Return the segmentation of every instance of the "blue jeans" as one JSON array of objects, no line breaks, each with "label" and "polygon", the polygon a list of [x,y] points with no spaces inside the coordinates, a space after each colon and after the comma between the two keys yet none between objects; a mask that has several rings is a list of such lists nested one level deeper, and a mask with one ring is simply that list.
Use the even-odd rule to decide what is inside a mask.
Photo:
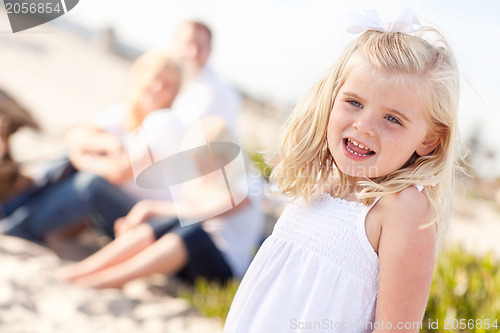
[{"label": "blue jeans", "polygon": [[89,216],[108,235],[114,238],[113,225],[115,220],[127,214],[137,201],[131,198],[116,187],[97,175],[88,172],[78,171],[55,183],[46,186],[41,190],[25,194],[3,205],[5,217],[0,221],[1,230],[5,234],[20,237],[35,241],[41,241],[48,232],[76,224],[84,218]]}]

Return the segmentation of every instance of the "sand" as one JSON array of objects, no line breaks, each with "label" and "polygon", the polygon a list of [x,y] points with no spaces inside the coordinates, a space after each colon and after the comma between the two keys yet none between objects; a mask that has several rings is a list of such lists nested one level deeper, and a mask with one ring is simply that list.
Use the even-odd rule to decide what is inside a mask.
[{"label": "sand", "polygon": [[56,280],[53,272],[63,264],[56,254],[44,247],[14,237],[0,236],[0,261],[2,265],[0,277],[0,332],[5,333],[79,333],[98,332],[102,333],[149,332],[220,332],[222,325],[221,320],[205,318],[192,309],[186,300],[171,296],[163,291],[155,290],[154,286],[160,286],[164,291],[168,281],[160,276],[131,282],[122,290],[113,289],[99,290],[86,289]]}]

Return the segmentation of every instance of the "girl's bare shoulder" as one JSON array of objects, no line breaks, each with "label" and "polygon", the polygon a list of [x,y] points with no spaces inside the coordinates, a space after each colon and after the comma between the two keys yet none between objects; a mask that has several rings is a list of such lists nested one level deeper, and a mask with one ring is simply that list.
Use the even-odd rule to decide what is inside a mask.
[{"label": "girl's bare shoulder", "polygon": [[391,227],[399,229],[404,229],[408,228],[413,229],[421,225],[424,225],[432,221],[433,217],[432,209],[426,195],[414,186],[411,186],[397,193],[385,196],[379,201],[374,209],[382,224],[382,227]]}]

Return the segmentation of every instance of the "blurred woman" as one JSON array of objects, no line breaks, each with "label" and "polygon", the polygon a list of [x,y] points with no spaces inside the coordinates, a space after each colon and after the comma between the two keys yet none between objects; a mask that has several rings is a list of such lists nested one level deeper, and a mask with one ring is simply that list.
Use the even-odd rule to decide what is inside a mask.
[{"label": "blurred woman", "polygon": [[[181,85],[181,74],[178,66],[167,53],[154,51],[146,53],[137,59],[131,70],[129,91],[124,103],[116,105],[97,117],[93,124],[80,126],[69,131],[67,138],[70,163],[66,163],[64,172],[73,169],[74,173],[30,194],[25,200],[9,206],[9,210],[5,212],[1,223],[3,233],[37,241],[45,241],[51,236],[67,228],[80,224],[83,218],[90,217],[100,225],[106,225],[103,221],[112,221],[126,214],[139,199],[158,199],[165,195],[166,191],[145,190],[137,186],[134,181],[126,144],[128,135],[145,121],[156,114],[168,111]],[[113,237],[113,229],[103,230]]]},{"label": "blurred woman", "polygon": [[162,113],[171,106],[179,90],[181,83],[181,74],[178,66],[167,53],[154,51],[145,54],[137,59],[131,70],[129,93],[125,103],[114,105],[103,113],[98,115],[93,124],[76,127],[67,134],[67,142],[69,150],[69,157],[73,165],[79,170],[92,172],[104,178],[111,183],[120,186],[124,191],[135,199],[160,198],[151,190],[144,190],[136,185],[134,181],[127,148],[127,141],[130,133],[139,127],[147,117],[152,116],[155,111]]}]

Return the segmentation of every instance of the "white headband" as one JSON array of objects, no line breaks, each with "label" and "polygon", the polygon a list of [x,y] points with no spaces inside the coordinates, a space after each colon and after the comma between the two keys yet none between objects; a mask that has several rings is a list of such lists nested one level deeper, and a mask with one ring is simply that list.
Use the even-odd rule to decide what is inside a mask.
[{"label": "white headband", "polygon": [[396,19],[390,22],[386,23],[382,20],[376,10],[364,10],[364,15],[353,13],[350,14],[347,31],[355,34],[367,31],[368,30],[372,30],[384,32],[390,32],[413,33],[424,29],[424,27],[410,9],[403,9]]}]

